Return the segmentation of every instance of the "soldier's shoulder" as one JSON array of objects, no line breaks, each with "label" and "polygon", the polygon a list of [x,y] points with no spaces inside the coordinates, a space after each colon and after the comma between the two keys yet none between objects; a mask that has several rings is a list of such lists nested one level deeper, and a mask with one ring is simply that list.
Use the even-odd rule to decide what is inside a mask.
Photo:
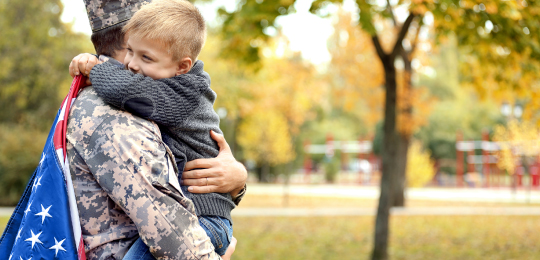
[{"label": "soldier's shoulder", "polygon": [[133,114],[113,107],[107,104],[100,98],[92,87],[87,87],[80,92],[78,97],[71,108],[68,124],[68,139],[73,137],[74,141],[81,141],[86,143],[92,135],[114,131],[112,132],[119,132],[114,129],[122,129],[121,134],[129,134],[128,131],[136,131],[146,129],[151,131],[156,134],[160,135],[158,127],[152,122],[133,115]]}]

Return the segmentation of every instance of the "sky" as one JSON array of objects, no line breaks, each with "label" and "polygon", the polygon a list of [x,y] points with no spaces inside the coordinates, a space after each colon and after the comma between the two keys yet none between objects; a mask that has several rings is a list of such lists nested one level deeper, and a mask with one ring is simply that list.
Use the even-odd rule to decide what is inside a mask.
[{"label": "sky", "polygon": [[[313,0],[298,0],[295,4],[296,13],[285,16],[280,16],[276,21],[277,25],[282,28],[282,32],[288,39],[290,43],[290,49],[294,51],[300,51],[305,59],[317,65],[325,64],[330,61],[331,57],[327,47],[327,40],[333,33],[333,26],[330,18],[322,18],[309,12],[309,8]],[[73,27],[74,31],[83,33],[90,35],[91,31],[84,4],[82,0],[62,0],[64,8],[61,18],[63,22],[68,23],[73,22]],[[236,6],[236,0],[218,0],[211,3],[201,4],[196,4],[209,24],[214,25],[219,22],[216,16],[216,10],[222,6],[228,11],[233,11]],[[351,1],[346,1],[345,8],[355,8]]]}]

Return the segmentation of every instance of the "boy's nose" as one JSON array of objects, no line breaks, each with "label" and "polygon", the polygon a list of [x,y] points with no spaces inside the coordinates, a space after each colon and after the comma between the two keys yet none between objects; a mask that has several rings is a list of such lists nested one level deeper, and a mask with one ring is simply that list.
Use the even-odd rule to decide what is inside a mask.
[{"label": "boy's nose", "polygon": [[138,67],[137,65],[133,60],[131,61],[130,61],[128,65],[128,69],[134,73],[138,73],[139,69],[139,65]]}]

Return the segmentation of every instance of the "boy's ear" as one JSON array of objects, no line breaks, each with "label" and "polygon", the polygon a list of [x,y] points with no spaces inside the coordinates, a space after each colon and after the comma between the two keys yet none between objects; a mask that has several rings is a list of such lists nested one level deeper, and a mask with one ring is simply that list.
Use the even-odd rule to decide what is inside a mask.
[{"label": "boy's ear", "polygon": [[193,62],[190,57],[185,57],[179,61],[178,64],[175,76],[177,76],[189,72],[192,66]]}]

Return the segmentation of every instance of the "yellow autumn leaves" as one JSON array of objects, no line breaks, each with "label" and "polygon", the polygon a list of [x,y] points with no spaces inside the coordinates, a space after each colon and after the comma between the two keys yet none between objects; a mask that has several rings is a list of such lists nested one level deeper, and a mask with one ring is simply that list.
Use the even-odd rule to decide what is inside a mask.
[{"label": "yellow autumn leaves", "polygon": [[408,159],[407,162],[406,175],[407,183],[409,187],[422,187],[429,183],[433,178],[435,174],[435,170],[434,165],[430,157],[432,157],[428,151],[424,150],[421,143],[417,141],[413,141],[409,147]]},{"label": "yellow autumn leaves", "polygon": [[540,153],[540,131],[536,125],[527,121],[522,121],[512,120],[508,122],[507,126],[496,126],[493,138],[498,144],[500,148],[499,152],[497,153],[499,169],[506,171],[510,175],[514,174],[516,166],[524,164],[528,164],[535,160]]}]

